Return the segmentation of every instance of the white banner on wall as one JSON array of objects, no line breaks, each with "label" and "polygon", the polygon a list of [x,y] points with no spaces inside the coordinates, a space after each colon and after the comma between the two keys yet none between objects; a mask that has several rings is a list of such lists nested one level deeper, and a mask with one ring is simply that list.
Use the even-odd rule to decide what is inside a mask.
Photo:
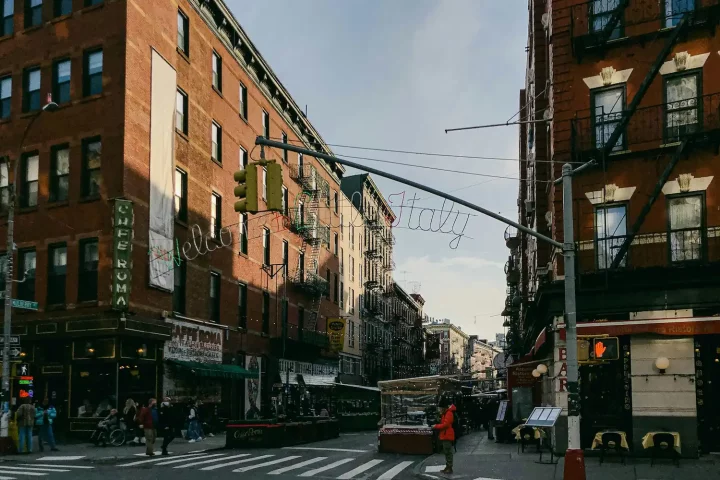
[{"label": "white banner on wall", "polygon": [[[261,373],[257,378],[245,380],[245,419],[255,419],[260,418],[261,400]],[[261,363],[262,359],[259,356],[247,355],[245,361],[245,369],[252,370],[261,371]]]},{"label": "white banner on wall", "polygon": [[172,258],[174,230],[174,158],[176,91],[177,79],[175,69],[153,49],[152,56],[150,116],[150,192],[149,215],[149,261],[150,285],[172,291],[174,286],[174,272],[173,263],[161,259],[168,256]]},{"label": "white banner on wall", "polygon": [[171,339],[164,344],[164,359],[176,360],[218,364],[222,363],[223,337],[223,329],[172,319],[166,319],[167,323],[172,327]]}]

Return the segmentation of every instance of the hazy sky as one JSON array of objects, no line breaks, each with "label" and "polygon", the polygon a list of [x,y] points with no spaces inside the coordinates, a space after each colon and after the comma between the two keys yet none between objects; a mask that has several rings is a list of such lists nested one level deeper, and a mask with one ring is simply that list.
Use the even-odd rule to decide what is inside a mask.
[{"label": "hazy sky", "polygon": [[[518,158],[518,130],[516,126],[445,134],[445,128],[504,122],[516,114],[526,66],[527,1],[516,0],[224,0],[299,106],[307,105],[308,117],[327,143],[336,144],[511,159]],[[375,180],[400,217],[395,228],[395,278],[408,292],[418,291],[426,300],[426,313],[437,318],[448,318],[467,332],[491,339],[502,330],[502,312],[506,290],[503,268],[509,254],[503,239],[505,225],[486,217],[450,214],[448,201],[441,219],[442,199],[375,176]],[[441,189],[516,220],[517,181],[496,179],[356,160]],[[477,173],[518,177],[517,161],[448,158],[367,151],[330,146],[337,156],[353,155]],[[434,230],[465,232],[458,242],[456,235],[416,230],[419,210],[410,211],[410,202],[416,193],[415,205],[437,209],[433,220],[429,210],[422,214],[421,224]],[[460,213],[472,213],[461,207]]]}]

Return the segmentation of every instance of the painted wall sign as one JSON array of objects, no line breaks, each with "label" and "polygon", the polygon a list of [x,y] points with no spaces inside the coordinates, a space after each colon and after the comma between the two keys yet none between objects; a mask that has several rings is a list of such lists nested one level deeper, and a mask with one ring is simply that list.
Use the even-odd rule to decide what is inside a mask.
[{"label": "painted wall sign", "polygon": [[132,201],[115,199],[113,226],[113,262],[111,287],[112,291],[112,310],[128,311],[129,306],[129,300],[132,281],[132,247],[134,216]]},{"label": "painted wall sign", "polygon": [[[262,372],[257,378],[247,379],[245,381],[245,419],[258,419],[261,415],[261,378]],[[254,370],[261,372],[262,359],[258,356],[248,355],[245,360],[245,367],[249,370]]]},{"label": "painted wall sign", "polygon": [[217,364],[222,363],[223,337],[222,329],[173,319],[166,319],[167,323],[172,327],[171,339],[164,344],[164,358],[176,360]]}]

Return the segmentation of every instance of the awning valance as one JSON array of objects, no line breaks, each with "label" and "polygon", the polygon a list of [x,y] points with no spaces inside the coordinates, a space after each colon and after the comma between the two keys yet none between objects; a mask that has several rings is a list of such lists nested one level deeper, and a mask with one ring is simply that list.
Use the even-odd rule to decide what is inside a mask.
[{"label": "awning valance", "polygon": [[187,370],[198,376],[204,377],[217,378],[235,379],[258,378],[260,374],[256,371],[251,371],[236,365],[214,364],[177,360],[171,359],[166,361],[171,364]]}]

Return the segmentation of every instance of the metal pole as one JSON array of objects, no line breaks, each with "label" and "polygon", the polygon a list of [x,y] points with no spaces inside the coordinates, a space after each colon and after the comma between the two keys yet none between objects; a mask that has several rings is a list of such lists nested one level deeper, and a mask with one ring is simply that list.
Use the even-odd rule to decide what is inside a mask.
[{"label": "metal pole", "polygon": [[425,185],[400,176],[388,173],[381,170],[330,155],[284,143],[266,139],[262,136],[258,136],[255,143],[258,145],[287,150],[325,160],[330,162],[352,167],[404,184],[449,200],[502,222],[558,248],[563,249],[564,245],[531,229],[486,209],[462,199]]},{"label": "metal pole", "polygon": [[568,416],[568,452],[574,451],[582,453],[580,442],[580,423],[578,379],[577,335],[576,324],[575,261],[575,255],[572,194],[572,168],[570,164],[564,164],[562,168],[563,190],[563,219],[564,241],[563,251],[565,280],[565,315],[567,359]]}]

